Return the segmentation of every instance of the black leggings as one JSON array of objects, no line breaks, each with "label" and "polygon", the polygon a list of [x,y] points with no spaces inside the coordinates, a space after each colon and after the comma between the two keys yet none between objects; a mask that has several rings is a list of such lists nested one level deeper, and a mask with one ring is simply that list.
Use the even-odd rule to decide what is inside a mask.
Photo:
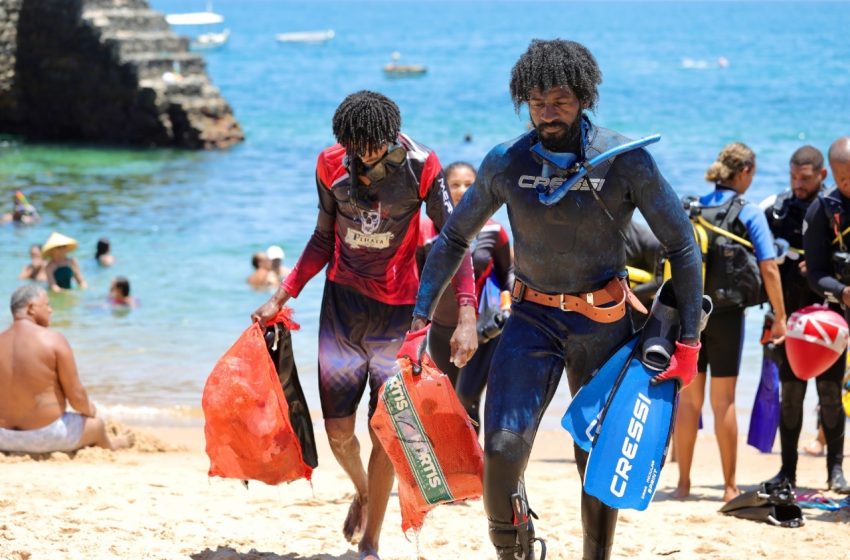
[{"label": "black leggings", "polygon": [[499,341],[500,335],[483,344],[480,344],[476,352],[470,360],[460,371],[456,386],[457,394],[467,413],[476,425],[476,431],[480,431],[480,402],[482,394],[486,386],[493,357]]},{"label": "black leggings", "polygon": [[430,355],[439,369],[451,379],[452,386],[456,386],[459,372],[459,368],[450,362],[451,351],[450,344],[451,337],[456,327],[454,326],[445,326],[432,321],[429,331],[428,338],[428,350]]},{"label": "black leggings", "polygon": [[[819,401],[819,422],[824,431],[827,452],[826,456],[827,472],[829,477],[834,466],[842,464],[845,432],[845,416],[841,402],[842,380],[846,358],[846,351],[832,367],[814,379]],[[799,380],[791,371],[787,358],[780,365],[781,395],[781,406],[779,430],[780,434],[782,461],[782,472],[795,477],[798,458],[797,448],[803,420],[803,404],[808,382]]]}]

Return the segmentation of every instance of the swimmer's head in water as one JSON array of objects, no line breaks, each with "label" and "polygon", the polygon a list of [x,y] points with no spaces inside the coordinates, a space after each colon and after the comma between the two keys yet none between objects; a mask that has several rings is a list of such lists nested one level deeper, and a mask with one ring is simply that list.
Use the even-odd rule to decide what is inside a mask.
[{"label": "swimmer's head in water", "polygon": [[528,102],[531,94],[535,89],[542,93],[560,86],[567,86],[577,97],[582,109],[593,110],[598,100],[598,86],[602,81],[602,74],[595,59],[588,49],[577,42],[558,39],[552,40],[544,40],[534,39],[526,51],[518,60],[511,71],[510,92],[517,113],[522,104]]},{"label": "swimmer's head in water", "polygon": [[347,96],[336,110],[332,122],[333,133],[338,142],[344,147],[349,155],[365,158],[364,163],[372,165],[371,157],[376,155],[379,160],[386,152],[386,147],[396,142],[401,126],[401,118],[398,106],[390,99],[380,93],[363,90]]},{"label": "swimmer's head in water", "polygon": [[130,296],[130,286],[129,281],[126,277],[118,276],[113,280],[110,292],[115,297],[125,298]]}]

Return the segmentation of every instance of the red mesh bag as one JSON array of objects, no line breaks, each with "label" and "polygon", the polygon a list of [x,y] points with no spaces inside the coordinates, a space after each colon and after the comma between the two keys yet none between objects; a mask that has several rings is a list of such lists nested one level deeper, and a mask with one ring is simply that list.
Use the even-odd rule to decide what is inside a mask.
[{"label": "red mesh bag", "polygon": [[[261,481],[273,485],[302,478],[311,479],[312,468],[303,462],[300,443],[290,423],[288,406],[263,336],[263,330],[258,323],[253,323],[215,365],[205,384],[202,401],[205,421],[206,452],[210,459],[209,476]],[[289,328],[298,328],[291,320],[291,309],[285,309],[271,323],[282,322]]]},{"label": "red mesh bag", "polygon": [[[473,426],[448,377],[439,371],[428,355],[423,355],[421,366],[416,366],[407,355],[397,360],[397,371],[381,388],[376,410],[371,420],[371,425],[394,466],[398,481],[398,491],[401,508],[403,532],[420,530],[427,513],[439,504],[482,497],[483,453]],[[424,337],[424,329],[408,337],[401,351],[411,347],[409,343]]]}]

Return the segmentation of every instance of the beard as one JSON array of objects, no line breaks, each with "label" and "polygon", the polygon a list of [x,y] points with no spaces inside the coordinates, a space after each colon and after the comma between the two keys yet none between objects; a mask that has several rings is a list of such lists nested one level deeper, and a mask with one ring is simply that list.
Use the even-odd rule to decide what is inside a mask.
[{"label": "beard", "polygon": [[570,125],[559,121],[546,123],[541,123],[534,126],[540,141],[544,148],[552,152],[560,153],[567,152],[578,154],[580,152],[581,138],[581,115],[580,113]]}]

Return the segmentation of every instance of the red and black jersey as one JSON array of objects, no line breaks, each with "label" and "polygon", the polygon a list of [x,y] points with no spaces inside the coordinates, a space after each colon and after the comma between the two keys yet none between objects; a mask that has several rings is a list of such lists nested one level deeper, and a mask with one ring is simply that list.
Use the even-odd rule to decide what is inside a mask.
[{"label": "red and black jersey", "polygon": [[[415,256],[419,235],[419,218],[421,206],[425,203],[427,214],[438,228],[444,225],[453,209],[447,190],[441,165],[435,153],[404,134],[399,134],[398,145],[389,149],[404,148],[406,157],[384,177],[368,186],[361,184],[352,185],[351,166],[344,148],[338,144],[325,149],[318,157],[316,180],[319,198],[319,215],[316,228],[297,264],[282,283],[283,288],[294,297],[298,295],[305,284],[327,264],[327,276],[329,280],[349,287],[368,297],[390,305],[414,304],[419,282]],[[467,256],[453,281],[458,305],[475,304],[471,261]]]}]

